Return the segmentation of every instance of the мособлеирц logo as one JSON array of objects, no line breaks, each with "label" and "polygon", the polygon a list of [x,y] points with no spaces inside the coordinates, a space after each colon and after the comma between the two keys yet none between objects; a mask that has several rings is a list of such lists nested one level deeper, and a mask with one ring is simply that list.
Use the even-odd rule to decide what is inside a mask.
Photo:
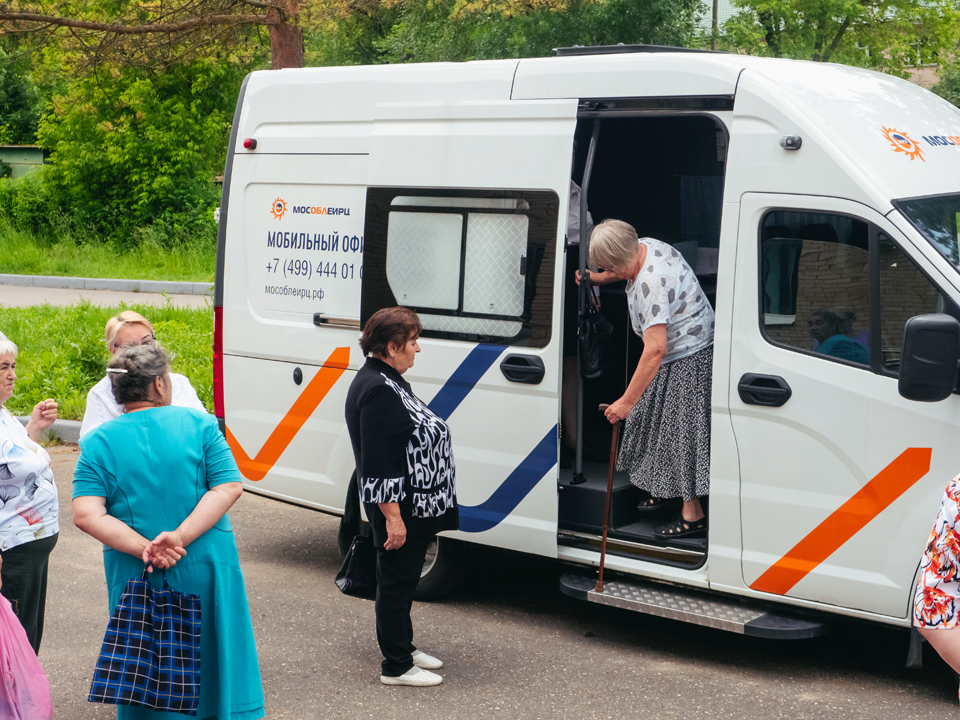
[{"label": "\u043c\u043e\u0441\u043e\u0431\u043b\u0435\u0438\u0440\u0446 logo", "polygon": [[891,128],[882,127],[883,134],[893,147],[895,152],[901,152],[907,155],[911,161],[916,158],[926,161],[918,144],[914,141],[905,133],[895,129]]}]

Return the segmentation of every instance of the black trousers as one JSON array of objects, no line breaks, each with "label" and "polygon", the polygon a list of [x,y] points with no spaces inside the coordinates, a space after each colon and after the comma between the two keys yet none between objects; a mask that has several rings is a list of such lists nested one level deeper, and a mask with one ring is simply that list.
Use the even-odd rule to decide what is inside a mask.
[{"label": "black trousers", "polygon": [[29,641],[35,652],[39,653],[43,630],[49,556],[57,543],[58,535],[28,542],[14,547],[1,553],[2,561],[0,593],[9,600],[15,613],[23,626]]},{"label": "black trousers", "polygon": [[412,654],[416,649],[412,642],[413,632],[410,615],[414,593],[420,578],[430,537],[408,537],[403,546],[398,549],[387,551],[381,546],[377,548],[377,593],[375,603],[377,639],[383,657],[381,675],[394,677],[401,675],[413,667]]}]

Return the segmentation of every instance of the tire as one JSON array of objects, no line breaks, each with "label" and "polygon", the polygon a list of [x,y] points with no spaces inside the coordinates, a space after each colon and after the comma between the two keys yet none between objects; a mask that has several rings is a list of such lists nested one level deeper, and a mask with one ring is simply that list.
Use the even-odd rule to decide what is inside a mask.
[{"label": "tire", "polygon": [[471,569],[474,548],[471,544],[446,537],[436,537],[428,547],[421,578],[414,596],[416,601],[430,601],[437,600],[457,590],[467,578]]}]

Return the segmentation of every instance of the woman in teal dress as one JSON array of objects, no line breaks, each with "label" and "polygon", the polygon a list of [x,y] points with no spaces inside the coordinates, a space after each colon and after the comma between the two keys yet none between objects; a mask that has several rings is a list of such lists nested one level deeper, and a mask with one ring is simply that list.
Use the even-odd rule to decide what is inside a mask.
[{"label": "woman in teal dress", "polygon": [[[197,719],[252,720],[265,716],[262,686],[245,587],[231,524],[226,512],[242,493],[241,475],[214,418],[193,409],[170,406],[171,392],[168,358],[160,347],[146,345],[123,349],[112,360],[108,371],[117,401],[125,407],[125,413],[83,436],[73,484],[73,509],[75,526],[104,543],[104,560],[111,612],[118,602],[128,580],[141,575],[145,562],[166,570],[171,588],[201,597],[201,687]],[[120,720],[168,718],[182,720],[183,716],[118,704],[117,715]]]}]

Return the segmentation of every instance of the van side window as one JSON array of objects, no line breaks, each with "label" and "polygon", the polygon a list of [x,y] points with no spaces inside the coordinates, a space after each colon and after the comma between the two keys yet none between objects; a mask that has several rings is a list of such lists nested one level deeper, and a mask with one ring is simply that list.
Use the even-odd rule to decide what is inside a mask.
[{"label": "van side window", "polygon": [[440,190],[370,188],[367,196],[361,322],[383,307],[402,304],[418,312],[424,327],[423,336],[458,340],[541,347],[549,344],[559,203],[555,193],[535,191]]},{"label": "van side window", "polygon": [[760,240],[762,328],[769,341],[813,354],[830,361],[843,361],[869,366],[871,359],[871,321],[868,240],[868,224],[848,216],[794,211],[775,211],[767,214],[762,222]]},{"label": "van side window", "polygon": [[947,312],[957,318],[958,314],[952,303],[944,298],[938,290],[891,239],[880,232],[879,237],[879,274],[881,353],[881,368],[895,374],[899,371],[901,348],[905,322],[916,315]]}]

